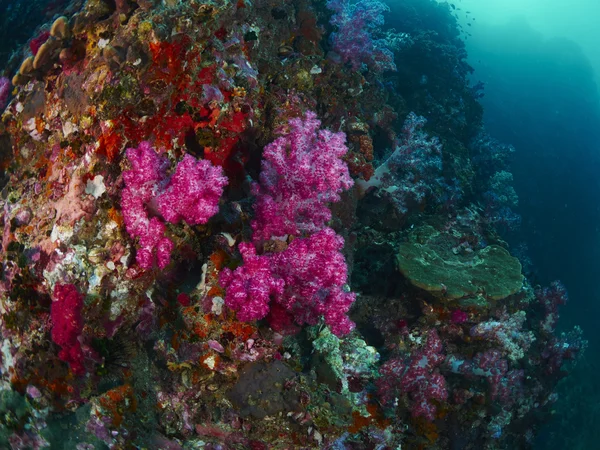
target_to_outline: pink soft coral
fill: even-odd
[[[148,142],[143,142],[136,148],[127,148],[127,156],[133,169],[124,172],[123,177],[125,184],[122,194],[122,213],[127,231],[133,237],[139,237],[140,248],[137,253],[137,261],[142,268],[149,269],[153,266],[156,257],[159,268],[165,268],[170,263],[170,255],[174,245],[164,234],[167,227],[156,217],[150,218],[146,205],[157,195],[160,181],[164,179],[168,161],[159,157]]]
[[[324,228],[326,223],[332,218],[327,203],[339,201],[340,193],[353,185],[346,163],[341,159],[347,152],[344,133],[333,133],[328,130],[319,130],[321,123],[313,112],[308,112],[304,119],[296,118],[289,122],[290,132],[265,147],[259,184],[253,185],[257,198],[255,207],[256,217],[252,224],[255,240],[267,240],[273,237],[306,233],[314,233]]]
[[[241,243],[238,248],[245,263],[234,271],[224,267],[220,275],[220,283],[227,288],[226,303],[228,307],[237,311],[237,318],[242,321],[252,321],[261,319],[267,316],[271,299],[283,295],[284,280],[274,278],[272,271],[271,259],[267,256],[257,256],[254,246],[250,243]]]
[[[170,262],[170,258],[174,245],[172,241],[165,236],[166,227],[160,216],[168,222],[176,223],[183,219],[190,225],[205,223],[218,211],[218,202],[227,181],[221,169],[204,160],[199,161],[187,154],[178,165],[170,180],[165,174],[169,164],[167,159],[159,156],[148,142],[143,142],[136,148],[129,148],[126,153],[133,169],[123,172],[125,187],[122,193],[122,212],[127,231],[133,237],[139,237],[140,248],[137,253],[137,262],[144,269],[151,269],[156,261],[159,268],[164,269]],[[150,218],[152,212],[155,216]]]
[[[355,294],[347,291],[347,264],[341,251],[345,241],[330,228],[326,228],[306,239],[295,239],[284,252],[273,254],[273,269],[277,276],[285,281],[284,294],[277,298],[277,303],[285,308],[299,325],[307,324],[314,325],[322,315],[334,335],[345,335],[353,329],[354,325],[346,315],[355,298]]]
[[[218,205],[219,199],[228,181],[224,175],[221,167],[212,165],[208,160],[197,160],[190,155],[185,155],[183,159],[178,165],[165,190],[156,199],[158,210],[165,220],[172,223],[176,223],[182,220],[191,225],[204,224],[214,215],[218,212]]]
[[[243,321],[257,320],[266,317],[270,310],[271,301],[278,306],[275,319],[270,324],[278,331],[279,325],[285,322],[288,326],[290,321],[282,320],[283,309],[298,325],[310,324],[315,325],[322,316],[333,333],[340,336],[349,333],[355,326],[346,315],[355,298],[355,294],[346,291],[345,285],[347,278],[347,268],[345,260],[340,251],[345,241],[330,228],[326,228],[307,238],[300,238],[293,240],[287,249],[282,252],[257,256],[253,245],[247,243],[239,244],[244,263],[234,271],[227,269],[222,270],[220,281],[227,291],[225,301],[227,306],[238,311],[238,318]]]

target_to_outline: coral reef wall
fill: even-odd
[[[0,448],[114,449],[127,448],[193,449],[361,449],[365,448],[502,449],[528,448],[556,399],[555,386],[586,345],[580,328],[557,334],[558,309],[569,297],[561,283],[533,286],[504,237],[520,223],[513,209],[518,202],[510,171],[511,147],[489,138],[482,126],[479,86],[469,86],[466,53],[449,6],[432,1],[402,0],[391,9],[379,0],[298,0],[128,1],[89,0],[69,5],[15,47],[4,71],[0,136],[2,231],[0,295]]]

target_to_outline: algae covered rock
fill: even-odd
[[[247,365],[242,371],[239,379],[228,394],[228,398],[238,410],[242,417],[250,416],[260,419],[277,414],[284,411],[293,411],[300,405],[297,396],[294,390],[286,388],[286,382],[295,379],[296,375],[294,371],[281,361],[276,360],[270,363],[258,362]]]
[[[397,257],[399,271],[414,285],[427,291],[436,296],[451,300],[480,294],[491,300],[500,300],[518,292],[522,288],[523,279],[520,262],[505,249],[497,245],[492,245],[479,249],[466,248],[460,245],[460,240],[450,233],[436,231],[427,225],[413,232],[408,241],[400,244]]]

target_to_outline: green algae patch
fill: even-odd
[[[491,300],[500,300],[518,292],[522,288],[523,279],[520,262],[501,246],[491,245],[479,250],[465,251],[461,248],[453,245],[453,236],[435,231],[429,227],[424,227],[418,237],[400,244],[397,259],[398,269],[413,285],[429,292],[436,297],[452,300],[478,295],[482,295]]]

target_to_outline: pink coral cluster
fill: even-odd
[[[468,319],[468,314],[460,309],[455,309],[457,310],[452,311],[450,320],[452,324],[460,324],[466,322]]]
[[[244,264],[233,271],[226,268],[220,274],[220,284],[226,288],[225,304],[230,308],[238,311],[238,318],[246,322],[266,317],[269,313],[272,301],[276,306],[271,326],[278,331],[288,326],[292,319],[299,325],[309,324],[314,326],[322,316],[335,335],[345,335],[353,329],[354,325],[346,315],[355,298],[354,294],[346,291],[344,287],[347,280],[347,269],[345,259],[340,251],[343,246],[343,239],[330,228],[326,228],[308,237],[293,240],[287,249],[282,252],[257,256],[253,245],[246,243],[239,245]]]
[[[344,134],[319,129],[321,123],[313,112],[308,112],[303,120],[298,118],[290,120],[290,131],[265,148],[259,184],[253,186],[257,198],[253,225],[255,242],[291,235],[310,235],[293,239],[283,252],[257,255],[255,246],[244,242],[239,247],[244,264],[233,271],[225,269],[221,272],[220,283],[226,290],[225,304],[238,312],[238,319],[245,321],[257,320],[268,316],[272,328],[285,334],[297,328],[293,325],[316,324],[322,316],[333,333],[340,336],[349,333],[355,325],[346,315],[356,296],[346,290],[347,266],[341,251],[345,241],[332,230],[324,226],[332,217],[327,203],[339,201],[341,192],[353,185],[347,166],[341,158],[347,151]]]
[[[84,355],[79,338],[83,329],[82,307],[83,309],[83,295],[81,295],[73,284],[56,284],[53,294],[53,302],[51,306],[51,317],[53,325],[51,334],[53,342],[61,347],[59,354],[60,359],[68,363],[74,374],[80,375],[86,372],[83,363]]]
[[[431,400],[445,401],[448,396],[445,379],[439,372],[438,368],[445,358],[442,352],[442,342],[437,332],[433,330],[428,333],[427,341],[423,347],[406,358],[395,358],[388,361],[381,366],[380,371],[381,376],[377,382],[379,394],[384,402],[389,403],[393,401],[395,396],[405,393],[409,394],[411,401],[411,412],[414,417],[421,416],[429,420],[435,419],[436,407]]]
[[[227,306],[237,312],[237,318],[242,321],[252,321],[261,319],[267,316],[271,299],[283,295],[284,280],[274,278],[271,258],[267,255],[257,256],[255,247],[250,243],[240,243],[239,248],[244,264],[233,271],[225,267],[220,274],[220,284],[227,289],[225,301]]]
[[[257,197],[255,208],[256,217],[252,224],[255,240],[267,240],[273,237],[306,233],[314,233],[322,229],[332,216],[327,203],[339,201],[341,192],[350,188],[353,184],[346,163],[341,159],[347,152],[344,133],[333,133],[328,130],[318,130],[321,123],[313,112],[308,112],[304,119],[296,118],[289,121],[290,132],[280,137],[265,147],[259,184],[254,184],[254,190]]]
[[[170,262],[170,256],[174,246],[173,242],[165,236],[166,226],[159,216],[168,222],[175,223],[183,220],[190,225],[203,224],[218,211],[218,202],[227,180],[220,167],[213,166],[209,161],[196,159],[186,154],[169,180],[166,174],[169,163],[167,159],[159,156],[148,142],[143,142],[136,148],[129,148],[126,154],[133,168],[122,173],[125,184],[122,194],[122,208],[125,225],[128,232],[132,237],[138,237],[140,246],[137,253],[137,262],[143,269],[151,269],[156,261],[159,268],[164,269]]]
[[[177,223],[182,220],[191,225],[204,224],[214,215],[218,212],[218,203],[224,188],[227,184],[227,178],[223,176],[221,167],[213,166],[208,160],[197,160],[190,155],[185,155],[183,159],[177,166],[175,172],[170,179],[166,189],[156,199],[158,210],[165,220],[171,223]]]
[[[345,335],[353,329],[354,325],[346,315],[355,298],[355,294],[346,291],[347,273],[347,267],[345,259],[341,251],[345,241],[330,228],[326,228],[305,239],[295,239],[284,252],[273,254],[273,270],[285,283],[284,295],[276,301],[294,316],[295,323],[315,325],[320,316],[324,317],[326,323],[335,335]]]

